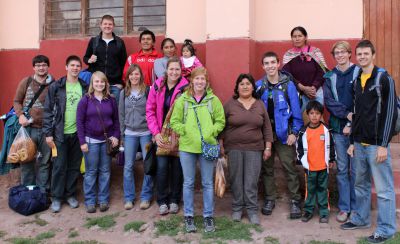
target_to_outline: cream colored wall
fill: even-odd
[[[221,39],[225,38],[250,37],[250,8],[252,0],[245,1],[241,0],[206,0],[206,24],[207,39]]]
[[[283,40],[288,40],[290,30],[295,26],[301,25],[306,28],[311,39],[361,38],[363,30],[363,7],[362,0],[304,0],[300,1],[290,0],[185,0],[183,5],[181,0],[167,0],[167,25],[166,36],[173,38],[178,42],[182,42],[186,38],[190,38],[195,42],[204,42],[208,39],[241,38],[251,38],[258,41]],[[43,7],[40,0],[0,0],[0,49],[22,49],[39,48],[40,29],[39,17]]]
[[[24,49],[39,48],[39,0],[0,0],[0,49]]]
[[[255,27],[255,39],[259,41],[282,40],[286,40],[290,39],[290,32],[293,27],[298,26],[306,27],[310,39],[327,39],[350,38],[361,38],[363,31],[363,0],[304,0],[300,1],[294,0],[256,0],[255,9],[256,14]]]
[[[177,42],[183,43],[184,39],[189,38],[195,42],[206,42],[206,0],[167,0],[166,15],[166,36],[172,38]]]

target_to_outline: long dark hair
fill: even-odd
[[[290,34],[292,38],[294,32],[296,31],[300,31],[305,37],[308,37],[308,34],[305,28],[301,26],[296,26],[298,27],[294,27],[291,31]]]
[[[253,87],[252,97],[257,99],[256,90],[255,80],[254,79],[251,74],[247,74],[243,73],[239,75],[236,81],[233,98],[236,99],[240,98],[239,97],[238,86],[239,88],[239,83],[243,81],[241,80],[247,79],[249,80]]]

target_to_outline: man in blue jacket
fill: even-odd
[[[355,202],[354,182],[355,176],[355,170],[354,165],[350,157],[347,153],[347,149],[350,144],[349,135],[351,128],[351,123],[353,112],[353,105],[354,92],[353,88],[354,82],[360,72],[360,68],[354,64],[350,62],[351,52],[351,47],[349,43],[345,41],[339,41],[334,44],[331,52],[338,65],[324,76],[326,80],[323,87],[325,105],[330,113],[329,124],[333,132],[333,136],[335,140],[335,146],[337,154],[337,183],[339,194],[339,200],[338,204],[339,212],[336,217],[337,221],[341,222],[345,222],[350,214],[356,209]]]
[[[270,119],[274,135],[274,142],[271,151],[271,157],[263,163],[264,173],[263,177],[265,197],[265,202],[261,212],[265,215],[270,215],[275,206],[276,194],[276,187],[274,179],[274,157],[277,153],[283,166],[286,171],[287,181],[291,199],[290,212],[290,219],[301,218],[301,196],[299,192],[299,182],[295,164],[295,157],[294,145],[296,141],[296,136],[303,124],[298,95],[292,76],[288,73],[283,71],[279,71],[280,62],[276,53],[272,52],[266,52],[262,58],[262,66],[266,74],[264,77],[256,82],[257,92],[261,99],[264,103]]]

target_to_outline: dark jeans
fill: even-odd
[[[159,205],[173,203],[179,204],[180,203],[183,184],[183,175],[179,157],[167,156],[157,156],[157,172],[156,176],[157,186],[157,202]]]
[[[36,128],[26,127],[28,133],[35,144],[36,144],[39,156],[29,163],[21,164],[21,183],[26,186],[29,185],[36,185],[40,187],[42,191],[49,191],[50,189],[49,172],[50,168],[50,164],[49,160],[51,152],[50,148],[46,143],[44,134],[42,132],[42,128]]]
[[[72,197],[76,197],[76,192],[77,180],[80,174],[80,166],[82,158],[82,152],[80,148],[80,144],[76,133],[72,134],[64,134],[64,142],[55,142],[57,149],[57,156],[53,163],[51,186],[52,197],[57,200],[61,200],[65,198]]]

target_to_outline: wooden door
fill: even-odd
[[[374,44],[376,49],[376,57],[375,64],[386,69],[391,75],[395,81],[397,94],[400,95],[400,15],[400,0],[363,0],[364,10],[364,27],[363,38],[371,40]],[[397,136],[391,141],[396,142],[400,142],[400,136]]]

